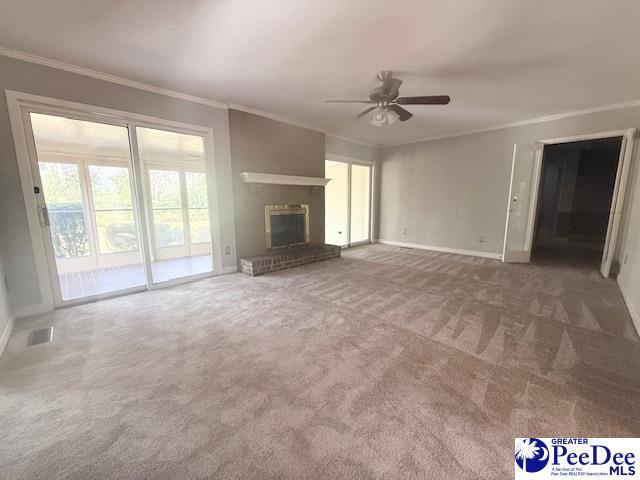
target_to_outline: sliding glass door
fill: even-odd
[[[163,282],[187,276],[206,274],[213,270],[207,189],[205,170],[204,149],[202,137],[162,130],[147,128],[136,128],[140,159],[146,185],[145,192],[150,239],[153,283]]]
[[[144,289],[146,285],[144,269],[138,234],[138,222],[131,170],[128,129],[123,126],[84,121],[56,116],[32,113],[30,118],[37,157],[36,185],[40,185],[44,205],[41,211],[41,222],[49,237],[50,269],[57,273],[53,281],[58,284],[60,301],[66,302],[87,297],[96,297],[121,291]]]
[[[34,154],[32,171],[51,278],[57,304],[73,303],[125,292],[143,290],[154,284],[208,274],[213,271],[210,221],[203,137],[179,132],[75,118],[31,111],[26,118],[26,124],[31,127]]]
[[[371,199],[372,165],[349,161],[331,160],[325,160],[325,177],[330,180],[325,188],[325,243],[344,246],[361,244],[371,242]]]

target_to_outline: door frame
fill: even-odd
[[[222,251],[220,228],[220,215],[214,151],[214,130],[209,127],[168,120],[156,117],[111,109],[10,90],[5,92],[25,207],[41,301],[29,309],[29,314],[50,311],[58,307],[83,303],[149,289],[160,288],[222,273]],[[143,240],[148,238],[146,224],[141,218],[138,227],[147,279],[147,284],[143,287],[88,297],[75,301],[62,302],[58,300],[59,289],[57,272],[52,270],[48,257],[51,244],[44,238],[45,230],[41,227],[38,200],[34,193],[35,181],[33,161],[37,161],[31,129],[25,123],[24,118],[33,112],[120,126],[128,128],[136,198],[143,205],[140,162],[137,153],[136,127],[146,127],[203,137],[204,154],[207,177],[207,188],[213,262],[213,272],[191,276],[155,284],[151,281],[150,255]]]
[[[509,188],[503,245],[502,258],[502,262],[517,263],[529,263],[532,249],[532,244],[536,215],[543,154],[543,146],[538,142],[531,144],[515,144],[513,150],[512,164]],[[517,159],[518,147],[526,147],[526,151],[534,151],[534,169],[531,188],[530,203],[527,221],[525,244],[525,250],[513,254],[507,261],[507,244],[509,232],[511,207],[513,192],[513,184],[515,168]]]
[[[574,136],[540,140],[539,144],[550,145],[618,137],[622,137],[616,174],[610,209],[608,224],[600,271],[604,278],[609,278],[611,268],[618,246],[618,238],[621,226],[625,196],[633,153],[635,128],[629,128],[621,130],[608,131]]]
[[[343,163],[347,164],[347,185],[348,189],[347,202],[347,243],[340,247],[349,247],[372,243],[373,241],[373,232],[375,205],[374,206],[375,196],[374,192],[376,169],[376,163],[372,161],[336,154],[325,153],[325,160]],[[369,215],[368,239],[356,242],[351,242],[351,187],[352,165],[357,165],[370,167],[369,191],[369,206],[370,210]],[[325,216],[325,230],[326,228],[326,214]]]

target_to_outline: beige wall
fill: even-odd
[[[239,258],[264,253],[266,249],[265,239],[264,206],[268,204],[290,204],[305,203],[310,205],[310,239],[312,243],[324,243],[324,196],[322,192],[311,193],[309,186],[265,185],[256,191],[242,181],[238,174],[245,171],[276,174],[318,177],[324,177],[324,133],[287,124],[255,115],[235,110],[229,110],[229,125],[231,149],[237,252]]]
[[[380,183],[381,179],[380,170],[380,162],[379,149],[375,147],[365,145],[334,137],[327,136],[325,140],[325,151],[327,155],[333,155],[344,156],[374,164],[372,206],[372,239],[376,240],[379,236],[380,193]]]
[[[0,56],[0,227],[4,234],[0,248],[0,254],[5,260],[5,272],[10,286],[9,301],[12,309],[21,309],[39,304],[41,301],[27,221],[6,102],[4,90],[12,90],[156,117],[164,119],[210,127],[214,133],[216,175],[218,180],[218,201],[222,207],[221,229],[222,245],[231,247],[231,255],[223,255],[223,267],[235,266],[232,204],[231,173],[227,110],[220,109],[151,93],[42,66]]]
[[[513,146],[517,143],[532,143],[539,140],[635,127],[640,127],[640,106],[493,131],[381,149],[382,168],[380,238],[395,241],[499,254],[502,249]],[[406,227],[406,234],[400,233]]]

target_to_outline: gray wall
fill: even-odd
[[[368,162],[375,163],[374,167],[372,209],[372,238],[375,240],[379,238],[380,199],[381,174],[379,149],[375,147],[369,146],[330,136],[326,136],[325,141],[325,150],[326,154],[345,156]]]
[[[239,258],[264,253],[266,248],[264,209],[265,204],[290,204],[305,203],[310,205],[310,239],[312,243],[324,243],[324,196],[321,190],[313,194],[308,186],[264,185],[257,189],[243,182],[238,174],[245,171],[263,173],[318,177],[324,177],[324,133],[287,124],[255,115],[235,110],[229,110],[229,125],[231,149],[237,252]]]
[[[388,240],[501,254],[504,231],[506,203],[508,195],[513,145],[517,143],[530,144],[539,140],[635,127],[640,127],[640,106],[493,131],[381,149],[382,168],[380,238]],[[406,227],[406,235],[400,232]]]
[[[625,204],[625,210],[623,218],[623,230],[619,250],[621,269],[617,279],[634,321],[637,330],[640,335],[640,138],[636,134],[634,162],[631,167],[630,178]]]
[[[228,244],[231,248],[231,254],[223,257],[223,266],[235,266],[233,229],[231,171],[227,111],[114,84],[63,71],[0,56],[0,159],[0,227],[3,231],[0,253],[5,263],[5,273],[10,284],[9,300],[12,309],[30,306],[41,302],[27,221],[4,91],[8,89],[156,117],[164,119],[210,127],[214,133],[216,174],[218,181],[218,201],[222,205],[221,231],[223,247]]]

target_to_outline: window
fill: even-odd
[[[349,243],[354,243],[368,241],[370,236],[370,177],[371,167],[365,165],[351,164],[351,193],[350,218],[351,222],[350,229],[350,239]]]
[[[55,257],[59,259],[87,256],[91,255],[90,243],[88,237],[83,204],[81,183],[78,165],[73,164],[46,162],[39,162],[39,168],[43,189],[46,193],[46,204],[48,209],[51,235]]]
[[[372,166],[348,161],[325,160],[325,177],[330,179],[325,189],[325,243],[339,245],[351,245],[370,241],[371,193]]]
[[[190,243],[199,243],[210,242],[210,235],[209,220],[207,200],[207,191],[205,174],[201,172],[185,172],[186,182],[190,239]]]
[[[129,172],[128,167],[93,165],[89,165],[89,174],[94,208],[99,250],[102,254],[134,251],[138,249],[138,243],[133,210],[133,205]]]
[[[348,198],[349,192],[348,171],[349,165],[346,163],[327,160],[325,163],[325,177],[330,179],[325,188],[325,243],[340,246],[348,244]]]
[[[160,248],[184,245],[185,239],[180,182],[180,173],[177,171],[165,170],[149,170],[150,191],[153,216],[155,245]]]

